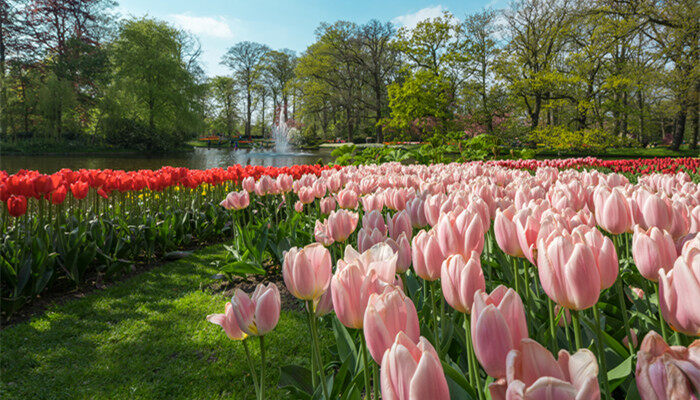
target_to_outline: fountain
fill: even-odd
[[[272,138],[274,139],[275,147],[275,153],[284,154],[289,153],[289,144],[290,134],[291,128],[288,127],[286,120],[284,116],[284,111],[283,107],[280,107],[278,117],[277,124],[273,124],[272,129]]]

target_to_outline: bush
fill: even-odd
[[[575,131],[571,131],[562,126],[551,126],[538,129],[532,132],[529,136],[529,140],[533,141],[538,147],[559,152],[569,152],[569,151],[586,153],[601,152],[608,148],[622,147],[624,144],[622,139],[607,132],[597,129],[587,129]]]
[[[101,123],[100,129],[107,143],[123,148],[133,149],[145,152],[158,153],[171,151],[179,146],[183,141],[183,135],[168,132],[161,130],[151,128],[145,124],[137,120],[126,118],[108,118]]]

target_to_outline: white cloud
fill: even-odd
[[[420,22],[427,19],[431,19],[442,16],[443,12],[449,10],[441,5],[436,5],[438,6],[427,7],[420,10],[414,13],[400,16],[394,18],[391,22],[396,25],[405,27],[411,29],[413,28]]]
[[[168,17],[177,25],[184,29],[189,31],[193,34],[227,39],[232,38],[234,35],[228,23],[225,18],[221,16],[211,17],[203,17],[193,16],[187,13],[183,14],[173,14]]]

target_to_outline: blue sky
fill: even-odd
[[[392,21],[397,25],[414,25],[419,20],[439,15],[444,10],[450,11],[458,18],[486,7],[499,8],[506,4],[508,0],[445,0],[437,2],[410,0],[359,0],[351,1],[329,0],[323,1],[281,0],[120,0],[117,10],[122,16],[141,16],[146,15],[170,22],[193,33],[199,38],[203,51],[201,60],[207,75],[228,74],[227,69],[218,63],[228,47],[239,41],[249,40],[266,44],[274,49],[287,48],[301,52],[315,40],[314,31],[321,22],[333,22],[341,19],[362,23],[374,18],[384,21]]]

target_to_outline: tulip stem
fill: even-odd
[[[659,284],[657,283],[653,284],[657,297],[657,307],[660,326],[661,331],[664,341],[668,343],[668,336],[666,328],[666,326],[662,313],[660,305],[661,302],[660,297]],[[629,336],[629,331],[627,333]]]
[[[373,385],[374,399],[378,400],[380,397],[379,389],[380,385],[379,371],[379,367],[377,364],[373,364]]]
[[[256,398],[259,398],[259,388],[256,371],[255,367],[250,356],[250,353],[247,345],[247,341],[248,340],[244,339],[242,341],[250,371],[254,382],[254,386],[256,394]]]
[[[575,349],[576,351],[582,347],[581,344],[581,329],[578,311],[576,310],[570,310],[574,331]]]
[[[325,375],[323,364],[320,353],[320,349],[316,324],[316,317],[313,311],[313,307],[310,301],[307,301],[307,310],[309,311],[311,326],[312,340],[315,351],[316,352],[312,352],[312,357],[315,353],[319,375],[324,396],[324,398],[329,399],[329,394],[327,390],[326,384]]]
[[[265,378],[265,350],[264,335],[260,335],[259,339],[261,358],[260,381],[259,383],[260,387],[259,395],[260,393],[260,400],[264,400],[265,396],[264,394],[265,390],[264,384]]]
[[[317,385],[317,375],[316,377],[317,372],[315,348],[315,344],[312,339],[311,348],[311,370],[312,386],[315,388]],[[309,305],[307,301],[307,320],[309,328],[309,333],[313,339],[312,325],[311,318],[311,313],[308,309]]]
[[[553,303],[551,298],[547,297],[547,298],[549,325],[551,340],[551,344],[550,348],[553,353],[556,352],[557,347],[557,341],[555,324],[554,319],[554,310]]]
[[[480,383],[479,381],[478,368],[472,342],[471,335],[471,331],[469,314],[465,314],[464,324],[467,351],[468,363],[468,367],[469,381],[471,386],[474,387],[477,392],[479,399],[483,399],[483,396]]]
[[[513,266],[513,270],[514,286],[516,293],[520,294],[519,285],[519,280],[518,273],[519,271],[517,258],[513,257],[512,256]]]
[[[623,319],[623,323],[625,330],[625,335],[630,335],[630,326],[628,317],[627,313],[627,309],[624,296],[623,287],[621,281],[621,277],[615,281],[616,289],[618,293],[618,302],[620,303],[621,311]],[[635,354],[634,350],[634,346],[631,340],[628,340],[628,345],[631,356]]]
[[[599,361],[599,371],[600,375],[599,380],[602,381],[604,390],[604,398],[609,398],[610,393],[609,382],[607,376],[607,364],[604,351],[603,344],[604,339],[603,336],[603,331],[601,327],[600,315],[598,307],[598,304],[593,306],[593,313],[595,321],[595,326],[597,338],[596,342],[597,350]]]
[[[437,309],[435,296],[437,291],[436,289],[437,281],[430,284],[431,294],[431,311],[433,323],[434,333],[435,346],[437,350],[441,358],[442,354],[439,337],[438,319],[437,316]]]
[[[364,398],[369,400],[371,390],[370,383],[370,365],[368,355],[367,346],[362,330],[360,334],[362,343],[362,354],[364,365],[363,371],[365,388],[365,394]]]

